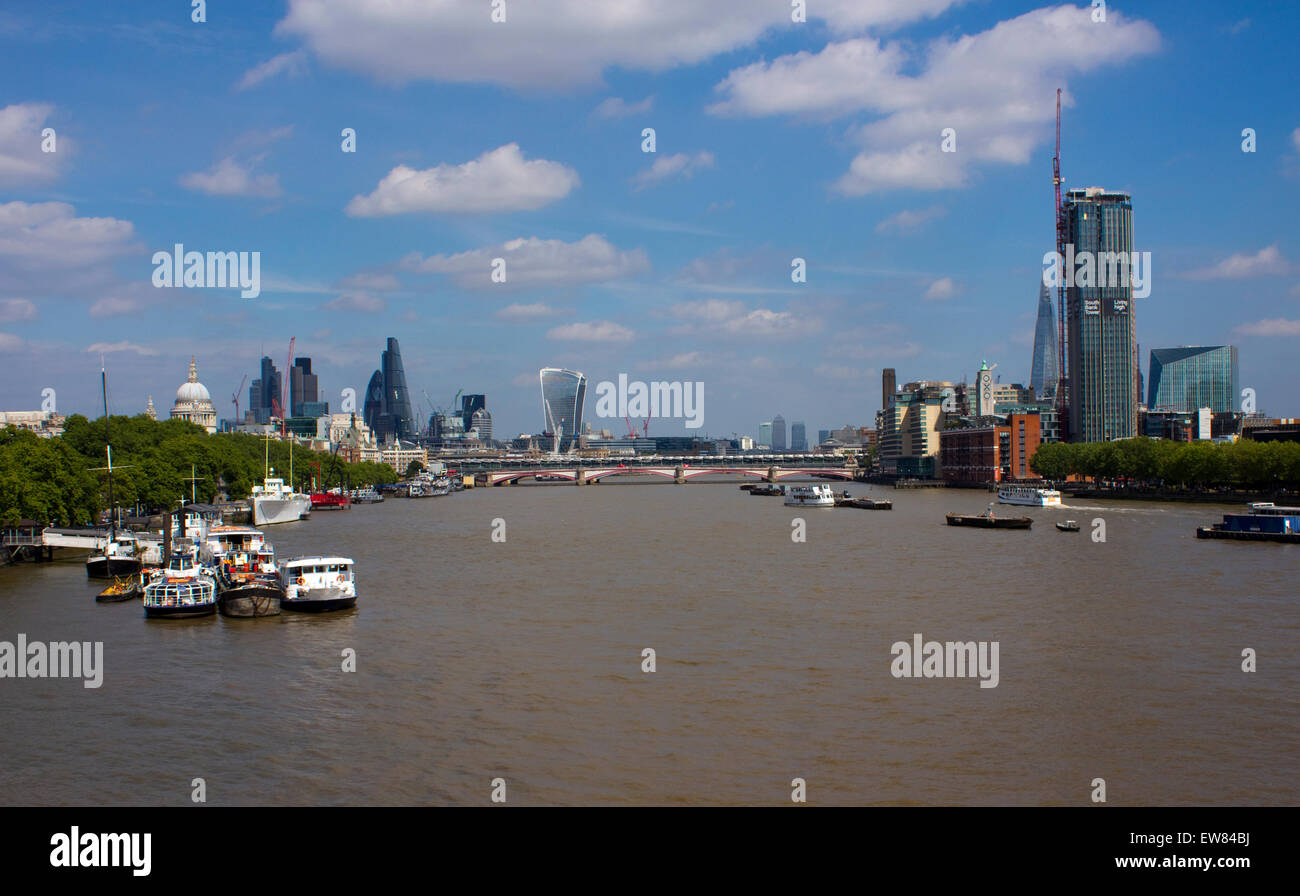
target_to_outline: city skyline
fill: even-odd
[[[671,40],[718,22],[707,46],[690,59],[671,58],[652,42],[639,54],[610,57],[571,41],[549,74],[520,74],[531,14],[519,10],[502,32],[498,62],[432,70],[419,59],[337,51],[328,33],[338,19],[306,20],[298,2],[195,24],[162,2],[143,5],[131,30],[106,9],[48,14],[39,25],[11,12],[0,23],[7,91],[0,105],[0,361],[21,373],[0,383],[0,407],[31,410],[53,388],[60,412],[96,415],[99,357],[107,359],[113,412],[133,414],[174,387],[175,373],[196,353],[220,419],[235,416],[230,396],[263,355],[278,358],[293,335],[333,411],[347,388],[362,396],[380,344],[394,332],[404,340],[409,388],[443,399],[461,388],[491,396],[497,437],[536,430],[535,372],[545,365],[583,370],[594,379],[701,380],[711,395],[704,433],[752,433],[774,405],[798,409],[811,428],[872,423],[882,369],[897,368],[902,381],[959,380],[986,357],[1008,381],[1029,383],[1036,310],[1026,292],[1052,242],[1050,139],[1056,87],[1064,88],[1062,169],[1068,189],[1098,184],[1133,194],[1139,221],[1133,248],[1154,253],[1155,289],[1137,304],[1137,340],[1147,346],[1238,344],[1241,383],[1271,415],[1300,415],[1284,373],[1300,322],[1294,276],[1300,245],[1276,194],[1300,184],[1300,121],[1285,103],[1266,102],[1288,78],[1285,12],[1259,9],[1224,19],[1212,4],[1111,5],[1106,23],[1093,22],[1088,8],[946,2],[887,21],[865,3],[858,19],[836,7],[800,26],[755,13],[753,25],[705,2],[672,27]],[[151,255],[179,244],[197,251],[260,252],[261,288],[254,299],[228,288],[155,289]],[[1017,90],[960,90],[959,40]],[[159,96],[146,79],[116,72],[120,53],[172,70],[187,89]],[[1188,89],[1219,99],[1154,127],[1147,110],[1170,106]],[[909,123],[922,112],[955,128],[955,153]],[[1193,183],[1223,183],[1210,232]],[[874,84],[915,96],[912,107],[890,111]],[[1034,44],[1055,28],[1073,48],[1053,55]],[[681,420],[651,420],[651,434],[683,435]],[[558,17],[553,34],[579,34],[586,25]],[[478,27],[448,12],[447,35]],[[39,152],[43,129],[57,132],[57,152]],[[641,152],[645,127],[656,128],[657,152]],[[505,282],[491,280],[496,257],[508,262]],[[385,24],[359,13],[358,35]],[[94,43],[55,40],[66,33],[96,34]],[[344,128],[355,131],[356,153],[343,152]],[[428,118],[403,114],[413,104],[436,111]],[[806,263],[804,281],[791,278],[794,260]],[[1259,145],[1242,152],[1247,127]],[[1031,47],[1012,60],[1007,43]]]

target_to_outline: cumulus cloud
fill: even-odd
[[[0,204],[0,276],[6,269],[63,273],[69,270],[99,265],[134,248],[134,226],[128,221],[107,217],[76,217],[73,205],[60,202],[28,203],[17,201]]]
[[[978,34],[940,37],[917,51],[905,42],[886,43],[868,36],[833,42],[816,53],[805,51],[735,69],[715,88],[721,98],[709,110],[718,115],[751,116],[788,115],[822,120],[865,113],[874,120],[851,131],[851,138],[863,147],[835,188],[850,196],[897,188],[942,189],[964,185],[971,162],[1024,164],[1052,130],[1055,88],[1070,74],[1092,71],[1157,51],[1161,43],[1153,25],[1110,11],[1104,27],[1092,22],[1090,9],[1067,5],[1031,11]],[[956,131],[956,152],[941,152],[941,134],[947,127]]]
[[[569,340],[574,341],[620,343],[631,341],[635,336],[633,331],[617,323],[610,321],[594,321],[590,322],[576,322],[555,327],[547,332],[547,338],[554,340]]]
[[[671,315],[690,324],[682,331],[697,333],[703,327],[726,335],[737,336],[771,337],[813,332],[820,328],[820,323],[811,319],[799,317],[789,312],[762,308],[749,309],[743,302],[717,299],[707,299],[700,301],[677,303],[668,310]]]
[[[874,229],[877,234],[895,233],[904,234],[914,233],[918,231],[930,222],[946,216],[947,212],[946,208],[938,205],[916,210],[902,210],[879,222]]]
[[[14,353],[20,351],[25,348],[27,343],[19,337],[13,334],[0,332],[0,352]]]
[[[958,291],[957,287],[952,279],[948,277],[944,277],[937,280],[930,284],[924,293],[923,298],[928,301],[945,301],[953,297]]]
[[[244,197],[259,197],[266,198],[278,196],[282,193],[278,174],[256,173],[250,167],[240,163],[232,156],[227,156],[206,171],[189,173],[182,176],[179,181],[181,185],[189,189],[215,196]]]
[[[386,303],[383,298],[363,291],[352,291],[343,293],[331,301],[324,303],[323,308],[327,310],[342,311],[373,312],[383,312],[386,308]]]
[[[1186,276],[1192,279],[1240,279],[1260,276],[1283,275],[1290,272],[1292,266],[1281,254],[1276,244],[1260,250],[1253,255],[1237,253],[1211,266],[1191,271]]]
[[[658,157],[650,167],[640,172],[632,180],[638,189],[643,189],[650,185],[666,179],[679,176],[688,179],[698,170],[714,167],[715,161],[713,154],[704,150],[693,154],[682,153]]]
[[[134,314],[142,309],[142,303],[134,299],[118,296],[116,297],[108,297],[97,300],[90,308],[89,313],[92,318],[99,318]]]
[[[0,299],[0,322],[6,323],[33,320],[37,317],[36,305],[28,299],[20,298]]]
[[[347,276],[339,281],[339,287],[345,291],[364,291],[368,290],[381,291],[392,291],[400,289],[402,285],[392,273],[369,271],[362,271]]]
[[[753,43],[771,28],[804,28],[791,22],[789,3],[738,3],[733,0],[658,0],[654,3],[578,3],[571,0],[532,0],[508,3],[506,23],[492,23],[488,4],[441,0],[376,3],[372,0],[290,0],[288,13],[275,29],[277,36],[300,38],[318,60],[394,84],[424,79],[461,83],[487,83],[520,89],[551,89],[601,83],[603,70],[611,66],[656,72],[696,63]],[[879,25],[897,25],[939,14],[960,0],[819,0],[809,5],[810,18],[822,18],[836,33]]]
[[[618,119],[648,113],[653,106],[654,96],[649,96],[637,102],[631,103],[626,102],[620,97],[610,97],[599,103],[593,112],[594,117],[604,119]]]
[[[125,341],[112,342],[114,343],[97,342],[87,347],[86,353],[98,354],[123,353],[128,352],[141,356],[155,356],[160,353],[155,349]]]
[[[552,316],[559,313],[558,309],[541,302],[529,304],[511,304],[497,311],[494,315],[503,320],[515,322],[524,322]]]
[[[0,109],[0,186],[17,187],[48,183],[58,176],[58,164],[66,157],[71,145],[66,137],[57,136],[56,152],[42,152],[42,131],[46,126],[46,121],[53,111],[53,105],[33,103],[9,105]]]
[[[511,284],[528,286],[573,284],[605,281],[636,274],[649,268],[649,262],[644,250],[620,250],[598,234],[591,234],[575,242],[533,237],[514,239],[498,246],[486,247],[455,254],[423,257],[413,253],[401,260],[401,267],[412,272],[446,274],[454,276],[460,285],[471,288],[498,288]],[[492,282],[491,276],[496,258],[505,259],[505,284]]]
[[[293,77],[303,74],[306,69],[307,54],[305,50],[300,49],[280,54],[256,65],[246,71],[237,85],[236,90],[246,90],[280,74],[286,74]]]
[[[350,216],[371,217],[419,212],[434,213],[519,211],[537,209],[567,196],[580,183],[576,170],[557,162],[542,160],[526,161],[517,143],[509,143],[460,165],[443,164],[420,171],[401,164],[391,170],[369,196],[356,196],[347,204],[346,211]]]

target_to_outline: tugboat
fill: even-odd
[[[209,531],[203,549],[204,560],[217,569],[218,609],[224,617],[250,618],[280,615],[283,591],[278,578],[273,547],[265,541],[263,534],[255,528],[239,526],[220,526]]]
[[[950,513],[946,514],[947,524],[951,526],[968,526],[986,528],[1011,529],[1029,529],[1032,524],[1032,518],[1026,517],[996,517],[993,512],[993,504],[990,504],[986,512],[976,515],[965,515]]]
[[[356,597],[352,559],[335,556],[316,556],[290,559],[281,564],[279,574],[284,595],[281,601],[281,609],[301,612],[325,612],[345,609],[355,606]]]
[[[99,592],[96,596],[96,601],[101,603],[122,602],[140,597],[144,593],[139,575],[130,577],[117,577],[113,583]]]
[[[190,555],[182,552],[173,553],[166,568],[162,570],[144,587],[143,605],[147,618],[193,618],[216,614],[217,607],[215,582],[211,574],[198,565]]]

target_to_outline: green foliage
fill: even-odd
[[[1261,443],[1243,439],[1231,444],[1202,441],[1183,443],[1141,437],[1104,443],[1048,443],[1039,447],[1031,463],[1034,472],[1048,479],[1063,480],[1069,475],[1116,480],[1126,480],[1148,485],[1199,488],[1224,486],[1256,490],[1300,487],[1300,443],[1280,442]]]
[[[408,465],[408,466],[403,477],[408,479],[416,476],[420,473],[424,471],[425,467],[419,461],[413,460]]]
[[[133,417],[115,416],[107,421],[113,447],[113,495],[116,505],[154,511],[194,497],[201,502],[248,497],[254,484],[261,482],[267,465],[287,481],[290,477],[289,443],[239,433],[207,434],[202,428],[182,420],[155,421],[142,414]],[[79,414],[68,417],[62,438],[46,439],[11,427],[0,431],[0,523],[12,525],[22,518],[67,525],[90,523],[108,504],[106,472],[107,460],[104,418],[92,421]],[[345,480],[352,488],[396,481],[396,473],[385,463],[347,463],[336,456],[294,447],[292,483],[305,491],[316,474],[314,465],[319,464],[320,480],[333,486]]]

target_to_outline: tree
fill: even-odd
[[[412,478],[423,472],[425,468],[419,461],[413,460],[408,465],[406,469],[404,478]]]

